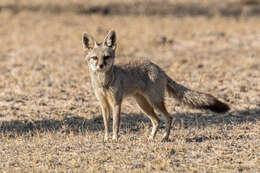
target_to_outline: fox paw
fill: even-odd
[[[164,137],[161,141],[162,142],[169,142],[170,141],[168,137]]]
[[[112,139],[113,142],[117,142],[118,140],[118,136],[113,136]]]
[[[154,137],[153,136],[149,136],[148,139],[148,141],[154,141]]]
[[[109,138],[108,137],[104,137],[104,140],[102,141],[107,142],[109,141]]]

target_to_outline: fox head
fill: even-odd
[[[111,30],[107,35],[102,43],[100,43],[96,42],[92,36],[86,33],[83,33],[82,40],[84,49],[87,50],[87,54],[85,58],[88,62],[89,68],[93,71],[97,71],[104,72],[110,70],[114,63],[115,54],[116,46],[116,35],[115,31]]]

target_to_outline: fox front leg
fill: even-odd
[[[111,138],[115,141],[119,140],[118,139],[118,134],[120,126],[120,120],[121,108],[121,104],[116,104],[118,105],[114,105],[112,109],[113,115],[113,138]]]
[[[109,105],[105,99],[100,99],[102,115],[103,119],[105,133],[104,137],[104,141],[108,141],[109,135],[109,123],[110,113],[110,109]]]

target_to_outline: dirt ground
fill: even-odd
[[[260,34],[259,2],[245,4],[245,1],[228,1],[220,4],[215,0],[204,1],[192,0],[178,1],[147,1],[127,0],[91,1],[27,0],[1,0],[0,5],[0,146],[0,172],[168,172],[251,172],[258,173],[260,169]],[[192,89],[213,94],[231,106],[231,111],[225,114],[216,114],[211,112],[195,110],[181,105],[167,96],[166,101],[167,107],[175,120],[169,142],[161,142],[164,125],[162,122],[155,142],[148,141],[147,137],[151,129],[151,122],[138,109],[133,99],[126,99],[122,108],[120,138],[118,142],[103,142],[104,127],[99,105],[91,89],[87,65],[85,61],[81,41],[82,32],[88,32],[101,42],[111,28],[116,30],[118,39],[117,62],[143,58],[149,59],[160,66],[176,81]]]

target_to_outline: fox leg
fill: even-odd
[[[113,115],[113,137],[112,139],[116,141],[117,139],[118,141],[118,134],[120,126],[120,121],[121,107],[121,103],[119,104],[113,105],[112,109]]]
[[[165,121],[165,125],[166,131],[163,137],[163,141],[167,141],[169,137],[170,133],[171,126],[172,122],[172,118],[171,115],[170,115],[165,107],[165,105],[163,101],[155,103],[153,103],[153,104],[158,111],[162,114],[163,118]]]
[[[135,100],[136,98],[137,103],[143,112],[148,116],[152,123],[152,129],[151,133],[149,137],[150,140],[153,140],[155,137],[158,130],[159,123],[159,119],[156,115],[156,113],[155,113],[153,108],[146,99],[146,98],[141,95],[135,95]]]
[[[103,119],[105,132],[104,139],[106,141],[108,140],[109,132],[109,123],[110,113],[110,109],[108,104],[106,100],[105,99],[101,99],[100,101],[101,103],[101,107]]]
[[[107,121],[108,131],[110,131],[111,124],[110,126],[111,118],[111,111],[110,106],[108,110],[107,108],[107,112],[106,115]]]

